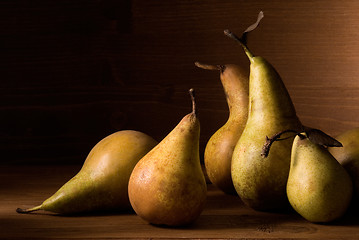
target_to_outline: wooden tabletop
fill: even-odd
[[[80,169],[80,166],[0,166],[0,239],[143,239],[177,239],[181,238],[220,239],[232,238],[243,239],[359,239],[359,214],[351,211],[341,219],[332,224],[317,224],[309,223],[293,212],[283,213],[268,213],[255,211],[245,206],[237,196],[226,195],[210,184],[208,188],[208,194],[207,205],[199,218],[192,226],[184,228],[170,228],[154,226],[144,221],[134,213],[84,215],[78,216],[61,216],[45,212],[38,212],[30,214],[19,214],[14,210],[19,207],[26,208],[40,203],[54,192]]]

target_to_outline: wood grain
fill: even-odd
[[[237,63],[248,69],[248,61],[239,46],[223,35],[223,30],[228,28],[239,34],[255,20],[259,11],[263,9],[265,17],[258,29],[249,36],[249,46],[255,54],[264,56],[275,66],[289,90],[298,113],[304,124],[319,128],[332,135],[359,125],[359,109],[357,105],[359,90],[358,74],[359,44],[357,27],[359,20],[356,10],[359,6],[359,1],[349,0],[344,2],[319,0],[313,1],[288,2],[283,0],[269,1],[260,0],[252,1],[151,1],[129,0],[51,1],[39,0],[31,2],[16,0],[0,2],[0,54],[0,149],[3,153],[0,163],[31,164],[82,163],[88,152],[100,139],[113,132],[124,129],[142,130],[160,141],[190,109],[187,91],[192,87],[196,89],[201,122],[201,153],[210,136],[226,121],[228,110],[217,73],[197,69],[194,65],[195,61],[218,64]]]
[[[9,166],[0,168],[0,220],[0,239],[189,239],[224,239],[228,238],[235,239],[359,239],[359,218],[357,213],[351,212],[338,221],[328,224],[311,224],[292,211],[276,213],[257,212],[245,206],[237,196],[226,195],[211,185],[208,186],[207,204],[201,215],[193,225],[181,228],[170,228],[154,226],[145,222],[133,212],[123,213],[103,213],[72,216],[62,216],[43,211],[31,214],[19,214],[14,211],[18,207],[29,207],[40,203],[52,194],[64,183],[80,170],[80,166],[62,166]]]

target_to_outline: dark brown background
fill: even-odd
[[[209,138],[227,119],[228,111],[218,73],[197,69],[193,63],[197,60],[213,64],[238,63],[248,68],[248,61],[239,46],[223,35],[223,30],[228,28],[239,34],[249,25],[255,21],[259,11],[263,9],[265,16],[261,25],[249,38],[249,46],[255,54],[264,56],[274,65],[281,75],[291,95],[299,116],[304,124],[319,128],[333,135],[359,125],[359,2],[354,0],[338,1],[310,0],[300,1],[266,0],[248,1],[205,1],[85,0],[52,0],[1,0],[0,7],[0,164],[57,164],[82,163],[92,147],[105,136],[122,129],[132,129],[142,131],[160,140],[191,110],[188,88],[195,87],[201,123],[201,152]]]

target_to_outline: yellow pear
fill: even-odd
[[[314,222],[330,222],[342,216],[346,211],[350,203],[352,196],[352,182],[350,177],[346,171],[328,151],[324,146],[314,143],[308,138],[306,133],[302,133],[297,135],[293,142],[290,170],[287,185],[287,193],[289,201],[293,208],[302,216],[309,221]]]
[[[204,155],[204,162],[208,177],[211,182],[225,193],[230,194],[236,194],[233,184],[231,174],[231,162],[234,149],[242,133],[246,123],[248,115],[248,87],[249,81],[247,72],[238,65],[234,64],[218,65],[209,65],[196,62],[196,66],[205,69],[220,71],[220,78],[224,91],[229,109],[229,116],[227,122],[213,134],[207,143]]]
[[[112,134],[106,137],[96,144],[90,152],[85,161],[80,171],[71,179],[66,183],[53,195],[44,201],[41,205],[27,209],[16,209],[20,213],[27,213],[39,210],[44,210],[62,214],[70,214],[97,211],[112,210],[127,210],[131,208],[128,196],[128,183],[131,172],[138,161],[158,143],[155,140],[146,134],[141,132],[130,130],[123,130]]]
[[[137,163],[131,175],[128,188],[130,201],[133,208],[138,215],[147,222],[158,225],[179,226],[191,224],[198,218],[204,207],[206,196],[207,188],[204,175],[201,168],[199,153],[199,147],[200,125],[196,114],[193,94],[193,90],[190,90],[193,104],[193,111],[185,116],[171,132],[154,148]]]
[[[261,154],[267,136],[271,136],[284,129],[293,129],[299,132],[302,128],[302,124],[296,114],[295,109],[288,92],[280,76],[273,66],[266,60],[262,57],[254,55],[247,47],[245,39],[239,38],[228,30],[224,33],[239,42],[250,61],[249,94],[249,111],[247,123],[237,144],[233,152],[231,170],[232,178],[236,191],[245,204],[256,210],[269,211],[277,210],[289,206],[286,194],[286,185],[289,172],[291,148],[291,143],[287,141],[280,141],[273,146],[267,158],[263,158]],[[263,17],[260,12],[258,19]],[[255,29],[251,25],[249,29]]]

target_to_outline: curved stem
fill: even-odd
[[[299,136],[302,140],[306,138],[308,138],[312,143],[320,145],[326,147],[342,147],[343,145],[338,141],[332,137],[328,135],[322,131],[318,129],[314,129],[309,127],[303,126],[303,127],[302,131],[298,131],[290,129],[284,130],[275,134],[270,138],[269,139],[267,135],[266,137],[266,141],[263,146],[261,154],[262,157],[265,158],[269,155],[270,148],[274,141],[284,140],[295,136]],[[280,139],[281,134],[292,132],[296,134],[293,136],[288,137]],[[304,133],[306,134],[302,134],[302,132]]]
[[[196,63],[195,61],[195,66],[196,66],[203,69],[208,70],[217,70],[221,71],[224,66],[220,65],[214,65],[202,63],[197,61]]]
[[[247,34],[256,29],[263,18],[264,16],[263,11],[260,11],[257,18],[256,22],[249,26],[243,33],[241,37],[236,36],[236,35],[229,30],[224,30],[224,34],[229,37],[238,42],[243,48],[246,54],[252,63],[252,59],[254,56],[248,48],[247,45]]]
[[[41,205],[37,206],[36,206],[32,208],[26,209],[17,208],[16,211],[18,213],[30,213],[41,209]]]
[[[254,56],[250,50],[248,48],[243,38],[242,37],[240,38],[232,32],[230,30],[226,29],[225,31],[224,29],[224,34],[234,40],[238,42],[243,48],[246,54],[250,60],[251,61]],[[242,35],[245,36],[245,34]]]
[[[192,105],[192,113],[196,115],[196,108],[195,97],[195,93],[193,88],[191,88],[190,90],[189,88],[189,93],[191,97]]]
[[[267,135],[266,138],[266,140],[264,145],[263,146],[261,154],[262,157],[264,158],[268,157],[271,145],[276,141],[288,139],[289,138],[294,136],[291,136],[286,138],[280,139],[280,137],[282,134],[290,132],[295,133],[294,137],[295,136],[298,135],[303,136],[298,131],[290,129],[286,129],[288,130],[284,130],[275,134],[270,138],[269,139]]]

